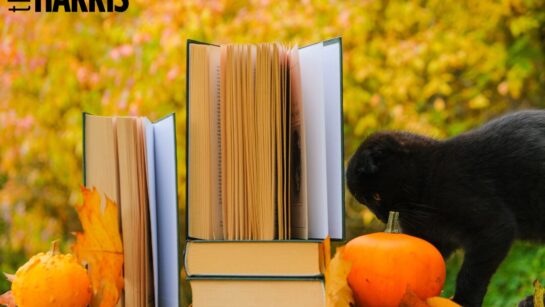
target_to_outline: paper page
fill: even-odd
[[[141,266],[143,257],[145,260],[144,250],[140,245],[145,239],[142,233],[142,226],[140,223],[140,213],[141,205],[139,181],[142,175],[139,171],[138,167],[137,132],[137,121],[135,118],[121,117],[116,119],[116,129],[118,145],[119,176],[121,217],[123,236],[123,249],[125,254],[124,261],[125,297],[125,304],[132,306],[141,306],[139,303],[145,301],[145,291],[143,288],[144,281],[141,274],[143,271]]]
[[[290,152],[291,156],[290,163],[290,176],[291,180],[290,195],[291,225],[290,223],[292,237],[298,239],[308,239],[308,222],[306,166],[305,146],[304,125],[301,85],[301,79],[299,57],[299,52],[297,46],[290,51],[289,65],[290,75],[290,92],[291,114],[291,125]]]
[[[150,260],[152,258],[150,245],[151,241],[150,235],[148,189],[148,179],[146,161],[145,127],[141,118],[136,118],[136,148],[137,160],[136,160],[138,184],[137,189],[139,195],[138,216],[137,228],[139,232],[135,232],[137,238],[142,238],[139,243],[139,250],[141,250],[143,256],[139,258],[140,278],[142,285],[143,300],[141,302],[141,306],[149,305],[153,303],[153,296],[152,292],[154,287],[152,273],[152,264]]]
[[[84,154],[85,166],[85,183],[88,188],[96,187],[101,194],[101,206],[105,206],[107,197],[119,204],[119,187],[118,168],[116,131],[114,118],[105,116],[98,116],[85,114],[85,127],[84,132],[85,150]]]
[[[289,177],[290,179],[289,170],[289,162],[290,156],[289,152],[290,148],[290,124],[291,120],[290,116],[288,84],[289,80],[288,75],[288,49],[282,45],[281,52],[281,58],[282,84],[281,82],[282,90],[282,105],[283,113],[282,111],[283,127],[283,166],[284,188],[284,221],[285,235],[286,239],[291,239],[291,228],[290,200]]]
[[[306,157],[307,161],[308,199],[309,238],[322,239],[328,235],[328,202],[326,141],[324,83],[323,58],[323,43],[319,43],[299,49],[302,86],[302,94],[305,124]]]
[[[341,77],[340,40],[335,43],[325,44],[323,54],[323,65],[324,87],[325,91],[326,141],[327,147],[326,152],[327,160],[328,216],[329,234],[331,238],[337,239],[341,239],[343,234],[343,218],[342,214],[343,210],[342,187],[343,166],[342,145],[342,125],[341,120],[342,116],[341,89]]]
[[[151,239],[152,253],[152,258],[153,278],[155,306],[159,306],[158,303],[158,264],[157,251],[158,253],[157,244],[157,227],[156,204],[155,177],[155,165],[154,142],[153,124],[146,118],[142,118],[145,129],[146,164],[147,166],[148,192],[149,214]]]
[[[179,306],[179,278],[180,270],[178,261],[179,251],[178,227],[177,188],[175,134],[175,120],[173,114],[153,124],[154,131],[155,159],[155,181],[157,214],[158,256],[158,285],[159,293],[158,306]]]
[[[221,203],[221,165],[222,161],[221,152],[221,125],[220,102],[220,48],[212,46],[208,49],[209,71],[209,88],[211,100],[211,106],[210,138],[211,142],[210,147],[210,155],[211,174],[210,178],[214,181],[211,185],[211,221],[210,220],[212,234],[211,239],[216,240],[223,240],[223,219]]]
[[[228,61],[227,56],[227,46],[223,45],[220,49],[220,111],[221,151],[220,153],[222,158],[221,165],[221,194],[220,194],[222,210],[222,219],[223,235],[224,239],[230,239],[231,220],[230,219],[230,209],[231,203],[230,196],[227,192],[230,186],[229,184],[228,172],[230,168],[230,163],[229,158],[226,154],[229,143],[227,142],[230,137],[230,131],[227,120],[228,116],[227,111],[227,103],[228,98],[227,91],[227,65]]]
[[[280,80],[281,76],[279,60],[279,47],[277,44],[273,44],[272,73],[273,78],[272,82],[273,104],[275,123],[274,121],[275,133],[274,131],[275,138],[274,142],[275,158],[276,162],[275,167],[276,191],[277,209],[278,239],[282,240],[285,239],[284,226],[284,190],[282,169],[283,167],[283,159],[282,146],[283,142],[282,135],[282,113]]]
[[[258,128],[256,129],[259,158],[258,169],[257,173],[258,177],[257,184],[260,210],[258,215],[259,219],[259,239],[266,240],[270,240],[274,239],[275,233],[276,218],[275,213],[275,196],[273,190],[275,177],[273,174],[274,156],[273,145],[273,118],[274,114],[272,110],[271,91],[272,86],[271,81],[271,71],[270,62],[269,45],[265,44],[261,44],[257,46],[256,59],[255,83],[256,91],[256,111]]]
[[[189,123],[188,138],[188,182],[188,204],[187,209],[189,218],[188,236],[201,239],[211,239],[212,235],[210,221],[214,184],[211,179],[211,170],[212,166],[210,162],[211,144],[211,100],[209,86],[208,51],[210,47],[205,45],[191,44],[189,50],[190,54],[189,73],[189,86],[188,90],[189,98],[188,119]]]

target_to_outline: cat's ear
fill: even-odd
[[[376,162],[372,154],[369,150],[364,150],[361,154],[361,160],[360,165],[357,171],[361,174],[374,174],[378,172],[378,167]]]
[[[373,144],[361,152],[360,159],[361,160],[358,171],[362,174],[376,174],[384,163],[392,157],[397,159],[405,155],[410,154],[404,143],[394,135],[390,134],[377,134]]]

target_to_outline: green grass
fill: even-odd
[[[543,284],[545,280],[545,245],[539,245],[523,242],[519,242],[514,244],[507,257],[501,265],[489,284],[488,291],[483,306],[503,307],[504,306],[517,306],[518,302],[527,296],[533,294],[533,281],[538,278]],[[447,263],[447,278],[442,296],[451,297],[454,293],[456,277],[463,260],[463,252],[457,252]]]

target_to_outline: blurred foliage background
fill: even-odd
[[[82,175],[81,111],[107,115],[140,114],[155,120],[169,112],[178,112],[178,161],[185,161],[185,41],[189,38],[217,43],[279,41],[302,45],[337,36],[343,36],[345,151],[347,159],[366,135],[381,129],[402,129],[442,138],[449,137],[471,128],[496,115],[516,109],[545,106],[545,0],[466,0],[452,1],[362,0],[344,1],[322,0],[288,1],[259,0],[249,1],[209,0],[131,0],[129,11],[122,13],[11,13],[4,1],[0,5],[0,271],[13,272],[32,254],[47,250],[52,239],[63,238],[66,249],[79,225],[72,205],[80,201],[79,191]],[[484,306],[511,306],[532,291],[532,281],[537,278],[545,280],[545,248],[527,243],[517,243],[490,284]],[[348,239],[363,233],[381,230],[382,226],[375,217],[347,195],[347,225]],[[452,296],[456,273],[464,256],[457,254],[448,262],[448,280],[443,296]],[[179,163],[179,185],[182,222],[185,196],[185,164]],[[0,277],[0,293],[10,286]],[[184,299],[188,297],[189,289],[183,284]]]

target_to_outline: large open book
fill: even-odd
[[[125,306],[179,306],[179,260],[176,158],[175,118],[174,113],[153,124],[144,117],[114,117],[83,114],[84,140],[84,182],[87,187],[95,187],[105,196],[116,202],[120,207],[121,226],[124,254],[124,298]]]
[[[189,238],[215,240],[258,240],[323,239],[329,236],[333,239],[342,239],[344,234],[343,213],[344,200],[343,177],[342,102],[342,55],[341,39],[337,38],[301,48],[272,43],[225,45],[211,45],[188,40],[187,77],[187,225]]]

